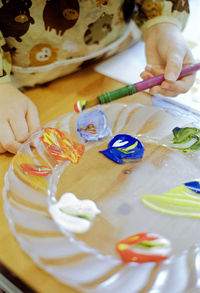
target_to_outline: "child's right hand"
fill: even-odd
[[[29,137],[29,136],[40,128],[40,124],[38,112],[36,107],[30,99],[29,99],[21,92],[10,83],[0,84],[0,154],[8,151],[12,153],[16,153],[19,148],[25,140],[26,141]]]
[[[146,66],[145,71],[141,73],[141,77],[145,79],[164,73],[165,80],[160,85],[152,87],[149,92],[153,95],[156,94],[160,94],[166,96],[174,97],[180,94],[185,93],[191,88],[195,80],[195,74],[186,76],[178,80],[182,67],[193,64],[195,62],[191,51],[180,30],[176,25],[168,23],[159,23],[151,26],[144,34],[144,39],[146,48],[146,52],[147,62],[151,66]]]

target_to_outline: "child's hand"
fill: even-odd
[[[181,93],[186,93],[191,87],[195,79],[195,75],[187,76],[179,80],[177,80],[183,66],[189,65],[194,63],[193,56],[180,31],[175,25],[166,23],[157,24],[149,28],[144,34],[144,40],[146,44],[146,54],[148,66],[146,66],[145,71],[141,73],[141,77],[145,79],[164,73],[165,81],[159,86],[155,86],[150,90],[150,94],[155,94],[157,93],[165,96],[169,96],[173,97]]]
[[[39,119],[38,112],[35,105],[22,93],[10,83],[0,84],[0,154],[8,151],[12,153],[16,153],[19,148],[22,144],[31,134],[39,129],[40,125]]]

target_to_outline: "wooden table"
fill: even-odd
[[[31,98],[39,110],[41,125],[43,125],[55,119],[65,113],[73,111],[73,106],[75,101],[81,98],[90,99],[101,93],[119,88],[125,84],[111,79],[98,73],[94,72],[92,68],[88,68],[58,80],[41,87],[37,87],[26,92],[27,96]],[[0,200],[0,262],[4,265],[21,280],[27,284],[37,292],[46,292],[51,293],[60,292],[75,293],[78,291],[62,284],[54,279],[35,265],[33,261],[21,250],[19,245],[11,232],[3,210],[3,200],[1,195]],[[0,177],[0,190],[2,191],[4,184],[4,176],[11,162],[13,155],[7,153],[0,156],[0,164],[1,168]],[[151,99],[145,94],[137,94],[135,98],[140,98],[141,95],[146,97],[146,98],[151,104]]]

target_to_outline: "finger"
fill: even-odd
[[[2,122],[0,129],[0,133],[1,147],[5,150],[15,154],[17,152],[21,145],[22,144],[16,141],[13,133],[8,122],[4,122],[3,124]]]
[[[165,79],[169,81],[176,81],[178,77],[180,74],[183,64],[184,57],[185,53],[185,50],[176,48],[170,49],[167,55],[167,61],[165,69],[164,74]]]
[[[194,77],[193,76],[189,76],[187,77],[186,77],[173,83],[172,83],[165,81],[160,85],[162,86],[157,86],[153,88],[150,90],[150,94],[154,95],[155,94],[160,94],[164,96],[174,97],[180,94],[186,93],[190,88],[192,85],[194,81]]]
[[[150,67],[155,65],[162,64],[164,65],[163,62],[162,58],[158,52],[157,45],[155,44],[152,46],[153,41],[152,40],[148,42],[147,42],[145,46],[145,50],[147,63]],[[156,43],[155,40],[154,43]]]
[[[154,72],[151,64],[148,64],[147,66],[146,64],[145,71],[150,73],[153,74],[154,74]]]
[[[6,151],[1,145],[0,143],[0,154],[7,152]]]
[[[152,87],[149,91],[149,92],[151,95],[158,94],[159,94],[161,87],[162,86],[156,86]]]
[[[148,72],[142,72],[140,75],[141,78],[145,80],[154,76],[154,75]]]
[[[151,52],[146,51],[147,61],[148,63],[145,68],[145,71],[147,71],[153,74],[154,75],[158,75],[164,73],[165,65],[165,63],[161,58],[159,54],[157,54],[155,47],[153,50],[151,49],[150,48]]]
[[[30,135],[39,130],[40,128],[40,122],[38,112],[36,107],[32,102],[28,102],[28,108],[27,112],[26,119],[28,126],[28,128]]]
[[[142,72],[141,72],[140,76],[144,79],[150,78],[154,76],[154,74],[155,74],[153,69],[151,65],[149,64],[145,66],[145,70]]]
[[[147,68],[147,69],[146,71],[150,73],[154,76],[156,75],[163,74],[164,72],[164,65],[160,64],[152,64],[152,67]]]
[[[195,76],[191,75],[189,76],[187,76],[181,79],[176,81],[177,82],[169,82],[165,81],[161,84],[161,88],[164,89],[181,93],[186,93],[192,86],[195,80]]]
[[[18,115],[12,119],[9,120],[10,125],[11,127],[16,140],[19,142],[23,142],[28,139],[29,136],[27,123],[23,113],[19,117]]]
[[[152,95],[156,95],[157,94],[169,97],[175,97],[179,94],[177,92],[173,91],[166,90],[161,88],[160,86],[157,86],[153,88],[148,92]]]
[[[160,64],[154,64],[153,66],[152,64],[151,70],[148,72],[150,72],[154,75],[153,76],[159,75],[164,73],[164,65]]]

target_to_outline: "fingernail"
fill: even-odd
[[[152,89],[148,92],[153,95],[157,93],[157,90],[156,89]]]
[[[165,80],[166,79],[170,81],[176,81],[176,77],[174,73],[172,72],[168,74],[165,76]]]

